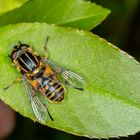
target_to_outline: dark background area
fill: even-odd
[[[138,0],[92,0],[95,2],[111,10],[111,14],[109,16],[102,24],[95,28],[92,32],[107,40],[131,55],[140,62],[140,1]],[[43,126],[37,123],[35,123],[29,119],[23,117],[17,113],[17,117],[16,126],[13,132],[12,133],[6,140],[19,140],[17,139],[23,140],[27,139],[32,140],[45,140],[49,139],[54,140],[90,140],[90,139],[83,137],[76,136],[57,130],[50,128],[46,126]],[[121,137],[120,140],[140,140],[140,133],[139,133],[134,136],[129,136],[129,138],[125,138]],[[117,140],[117,138],[112,138],[109,140]]]

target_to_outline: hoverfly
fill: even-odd
[[[83,90],[85,83],[82,77],[73,72],[63,68],[59,66],[53,62],[49,60],[47,55],[45,58],[44,58],[37,54],[29,45],[20,43],[19,41],[19,44],[13,47],[10,57],[13,63],[21,73],[21,77],[10,85],[3,89],[5,89],[5,90],[18,81],[22,80],[24,84],[27,94],[31,104],[32,109],[35,115],[35,116],[40,122],[45,123],[46,119],[46,115],[49,115],[50,119],[53,120],[52,116],[49,112],[47,104],[44,104],[37,95],[39,93],[41,94],[50,101],[55,102],[60,102],[64,99],[64,95],[65,91],[64,85],[67,85],[79,90]],[[48,36],[45,44],[44,47],[45,52],[47,53],[47,48]],[[60,77],[60,81],[58,77]]]

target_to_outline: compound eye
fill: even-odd
[[[27,45],[23,45],[22,47],[21,45],[21,49],[25,49],[29,47]]]
[[[13,51],[11,55],[11,57],[12,61],[16,59],[17,56],[17,52],[15,51]]]

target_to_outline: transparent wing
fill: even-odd
[[[44,105],[40,100],[36,94],[37,94],[35,90],[32,89],[32,87],[27,80],[27,79],[23,74],[22,76],[24,85],[26,89],[26,92],[30,101],[32,109],[36,117],[40,122],[45,123],[47,115],[49,115],[49,116],[51,119],[52,121],[53,119],[50,114],[48,110],[47,105]]]
[[[86,84],[83,78],[77,74],[73,72],[63,68],[51,61],[47,59],[45,59],[45,61],[59,76],[59,81],[64,84],[70,86],[79,90],[83,90]]]

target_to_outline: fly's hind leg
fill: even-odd
[[[51,120],[54,121],[54,120],[50,113],[47,105],[45,104],[43,104],[46,109]]]
[[[18,79],[14,81],[9,85],[3,88],[5,90],[9,89],[9,88],[15,84],[16,84],[21,81],[22,81],[22,77],[19,77]]]
[[[45,59],[48,59],[48,51],[47,46],[49,38],[49,36],[47,36],[44,46],[44,51],[45,55],[44,53]]]
[[[48,105],[42,102],[43,105],[47,111],[47,112],[49,116],[52,121],[54,120],[49,111],[48,106]],[[32,88],[32,96],[31,94],[32,98],[36,98],[36,97],[38,93],[36,90],[37,89]]]

